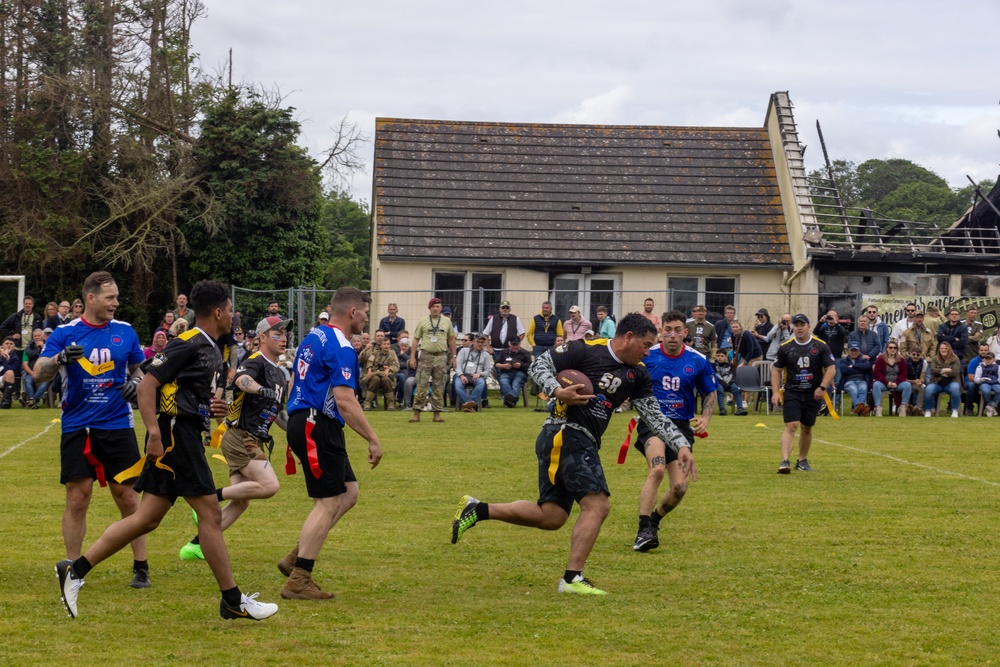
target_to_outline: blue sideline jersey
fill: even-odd
[[[695,403],[695,390],[704,395],[716,392],[717,386],[714,372],[704,355],[686,346],[678,356],[672,357],[665,352],[661,344],[651,349],[643,361],[652,379],[653,392],[665,417],[677,420],[689,421],[694,417]]]
[[[331,325],[322,325],[313,329],[303,340],[296,354],[293,371],[293,385],[287,404],[288,414],[307,409],[314,409],[344,425],[344,421],[339,412],[332,389],[337,386],[346,386],[356,391],[360,373],[357,355],[349,340],[339,328]]]
[[[145,359],[137,336],[130,324],[113,319],[101,326],[93,326],[80,318],[56,328],[47,340],[40,357],[54,357],[66,347],[75,343],[83,347],[84,357],[60,369],[62,388],[62,432],[71,432],[85,428],[110,429],[134,428],[134,420],[131,406],[123,400],[118,389],[128,378],[128,365],[138,365]]]

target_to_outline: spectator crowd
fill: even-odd
[[[373,333],[352,337],[362,374],[358,397],[365,409],[412,410],[417,422],[421,411],[432,411],[437,422],[446,405],[470,413],[489,407],[489,389],[498,390],[501,403],[509,409],[538,392],[528,380],[528,368],[538,356],[567,341],[614,337],[616,319],[606,304],[594,307],[590,321],[578,305],[570,306],[562,319],[547,300],[534,315],[522,317],[512,312],[510,302],[503,299],[482,330],[461,334],[452,327],[451,309],[432,298],[426,315],[410,330],[396,303],[390,303]],[[868,305],[854,323],[832,310],[819,316],[812,334],[827,343],[836,360],[836,377],[831,392],[834,405],[858,415],[932,416],[946,400],[946,414],[996,416],[1000,406],[999,347],[997,336],[986,337],[976,309],[923,312],[915,303],[905,305],[905,317],[891,327],[881,319],[876,305]],[[737,379],[740,367],[764,368],[767,376],[780,346],[792,337],[792,319],[787,312],[774,317],[765,307],[756,311],[754,324],[740,322],[735,306],[727,305],[715,322],[709,320],[706,306],[698,303],[688,313],[686,345],[707,357],[716,373],[720,414],[747,415],[747,398]],[[81,300],[51,302],[39,313],[31,296],[25,296],[21,308],[0,323],[0,409],[10,408],[15,400],[29,410],[57,404],[59,381],[36,383],[31,373],[48,336],[59,326],[81,317]],[[163,349],[169,340],[183,334],[194,321],[186,296],[181,293],[148,337],[147,359]],[[260,346],[254,331],[244,332],[236,316],[229,343],[236,361],[233,370]],[[645,299],[642,314],[660,326],[653,299]],[[289,378],[294,351],[291,345],[279,363],[283,373]],[[279,302],[272,301],[263,316],[281,316]],[[319,312],[315,324],[328,322],[328,311]]]

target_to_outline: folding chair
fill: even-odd
[[[755,409],[759,413],[759,403],[761,399],[762,392],[766,408],[766,413],[770,414],[769,410],[770,402],[769,394],[770,390],[768,386],[761,383],[760,374],[759,369],[751,366],[740,366],[736,368],[736,374],[735,379],[736,383],[744,393],[749,393],[756,394]]]

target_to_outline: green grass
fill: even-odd
[[[664,521],[658,551],[634,554],[637,494],[646,472],[635,450],[622,467],[614,463],[626,422],[618,416],[608,431],[603,456],[612,493],[612,508],[586,572],[609,596],[602,598],[560,596],[555,586],[565,566],[570,530],[546,532],[489,522],[475,527],[458,545],[450,545],[450,523],[458,497],[467,492],[489,502],[537,497],[534,442],[543,414],[496,408],[478,415],[447,414],[447,424],[406,424],[409,413],[368,413],[382,439],[386,458],[375,471],[368,470],[359,438],[348,441],[361,486],[360,503],[330,535],[314,573],[321,585],[338,594],[329,604],[279,600],[282,578],[273,564],[293,545],[310,506],[301,477],[282,474],[284,447],[274,453],[283,489],[274,499],[257,502],[226,535],[238,583],[282,607],[277,617],[258,624],[227,622],[217,617],[218,591],[205,563],[179,562],[176,550],[195,533],[183,502],[148,539],[153,589],[129,590],[131,555],[126,548],[89,574],[74,622],[60,605],[52,565],[63,556],[60,528],[64,492],[58,483],[58,426],[0,458],[3,518],[0,522],[0,663],[7,664],[370,665],[996,665],[1000,641],[994,613],[998,596],[996,516],[1000,471],[994,419],[823,418],[816,429],[818,441],[810,458],[817,473],[777,476],[780,417],[716,418],[695,448],[701,477],[680,508]],[[0,412],[0,454],[46,427],[55,412],[14,410]],[[94,492],[86,544],[116,518],[107,490]],[[218,482],[225,481],[225,466],[213,461]]]

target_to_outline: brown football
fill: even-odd
[[[583,373],[577,370],[571,369],[561,371],[557,374],[556,378],[561,387],[568,387],[577,384],[583,385],[583,389],[578,390],[578,393],[584,395],[593,395],[593,386],[591,380]]]

